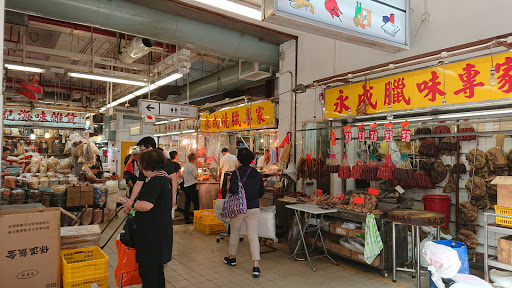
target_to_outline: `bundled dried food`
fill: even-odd
[[[377,181],[378,179],[377,175],[378,173],[379,165],[377,160],[376,155],[370,155],[370,160],[363,170],[363,179],[369,182],[372,181]]]
[[[46,159],[42,159],[40,163],[39,169],[39,173],[47,173],[47,161]]]
[[[467,202],[461,202],[459,205],[460,216],[462,221],[471,222],[475,221],[477,219],[478,215],[478,208],[472,205],[471,203]]]
[[[459,175],[463,175],[467,173],[467,171],[466,166],[462,163],[457,164],[459,165],[455,164],[452,168],[452,173],[455,174],[459,173]]]
[[[433,128],[432,134],[450,134],[451,132],[451,130],[449,126],[445,125],[440,125],[442,126],[437,126]]]
[[[476,248],[479,244],[478,240],[475,234],[472,232],[466,229],[460,229],[458,234],[457,236],[457,240],[462,242],[466,244],[468,248]]]
[[[496,170],[496,168],[502,168],[507,167],[508,163],[507,158],[505,154],[501,148],[495,147],[490,149],[485,153],[485,155],[487,159],[491,170]]]
[[[38,190],[29,190],[27,193],[28,203],[41,203],[42,197],[42,193]]]
[[[72,169],[72,162],[70,158],[67,158],[59,160],[59,162],[57,170],[58,173],[63,174],[68,174],[70,173],[66,173],[58,172],[59,170],[63,170]]]
[[[41,177],[43,178],[39,179],[39,186],[42,187],[49,187],[50,185],[50,179],[46,177]]]
[[[443,138],[438,146],[439,149],[446,152],[456,152],[457,150],[457,140],[454,138],[456,137],[447,137]]]
[[[39,178],[35,177],[32,177],[28,179],[27,183],[27,187],[30,189],[39,189],[40,185],[39,187]]]
[[[485,196],[486,194],[487,188],[486,190],[486,185],[483,179],[477,176],[475,176],[469,178],[466,183],[466,189],[471,198],[481,198]]]
[[[397,144],[398,150],[400,154],[411,154],[412,150],[412,146],[411,142],[406,142],[398,141],[396,142]]]
[[[16,188],[16,183],[17,181],[15,176],[5,176],[4,181],[4,187],[8,188],[12,188],[12,189]]]
[[[73,175],[69,177],[68,180],[68,184],[71,185],[78,185],[79,183],[78,178],[75,176]]]
[[[431,157],[433,158],[438,156],[439,154],[439,150],[435,140],[429,138],[422,141],[422,142],[418,151],[419,154],[426,157]]]
[[[26,194],[24,190],[12,190],[10,194],[9,204],[25,204],[25,198]]]
[[[431,171],[433,168],[433,163],[430,158],[428,158],[425,160],[420,162],[419,169],[423,171],[429,175],[430,175]]]
[[[415,176],[415,172],[411,164],[410,159],[407,154],[402,154],[401,157],[399,164],[397,168],[394,173],[394,177],[397,182],[400,183],[405,183],[413,181]]]
[[[94,164],[94,163],[96,160],[96,155],[100,152],[99,150],[94,143],[93,144],[92,138],[90,138],[84,148],[83,157],[83,161],[80,162],[88,164]]]
[[[336,207],[344,209],[356,211],[361,212],[372,212],[375,214],[382,214],[382,211],[375,209],[378,201],[376,197],[372,195],[368,195],[363,193],[353,193],[348,199],[348,201],[344,201],[344,204],[337,204]]]
[[[47,171],[49,172],[53,172],[53,173],[57,172],[59,161],[56,157],[55,159],[53,156],[47,160]]]
[[[458,130],[459,133],[472,133],[476,132],[475,128],[473,126],[469,125],[462,125]],[[458,138],[462,141],[469,141],[476,140],[477,136],[475,135],[467,135],[463,136],[459,136]]]
[[[80,220],[81,221],[81,225],[90,225],[92,221],[93,213],[93,208],[84,208],[83,214]]]
[[[432,132],[430,128],[424,127],[420,127],[416,128],[414,135],[427,135],[432,134]]]
[[[443,193],[449,193],[456,192],[456,183],[452,172],[452,168],[451,165],[446,165],[449,172],[448,180],[444,188],[443,189]]]
[[[4,188],[0,189],[0,205],[8,205],[10,201],[10,198],[11,190],[7,188]]]
[[[351,176],[351,169],[347,158],[347,154],[345,154],[344,157],[344,159],[339,167],[338,173],[338,177],[342,179],[349,179]]]
[[[422,171],[417,171],[414,175],[414,187],[422,189],[432,189],[435,187],[434,186],[431,179],[429,175]]]
[[[329,207],[333,207],[337,205],[338,204],[342,203],[342,200],[331,196],[329,195],[322,195],[312,194],[311,196],[307,197],[299,196],[298,199],[307,203],[320,205]]]
[[[364,161],[360,158],[360,155],[358,155],[358,159],[355,164],[355,165],[352,166],[351,177],[351,178],[358,179],[363,179],[363,172],[364,168],[366,165]]]
[[[92,217],[92,222],[91,224],[93,225],[101,223],[103,219],[103,210],[98,208],[96,209],[94,209]]]
[[[329,173],[338,173],[339,167],[339,163],[336,157],[336,154],[330,154],[329,158],[326,161],[327,171],[328,169]]]
[[[393,180],[396,167],[392,160],[391,155],[392,154],[386,154],[378,169],[377,176],[378,179],[389,180]]]
[[[476,149],[471,149],[466,157],[466,159],[471,167],[479,169],[483,168],[486,164],[486,158],[484,152],[480,150]]]
[[[66,204],[67,199],[66,194],[66,192],[67,186],[63,185],[56,185],[51,187],[53,191],[52,197],[50,203],[51,206],[56,207],[64,207]]]
[[[39,171],[39,167],[42,160],[42,157],[40,156],[34,156],[36,157],[32,157],[29,167],[31,173],[37,173]]]
[[[478,199],[471,199],[470,202],[473,205],[484,211],[493,207],[490,202],[488,198],[482,198]]]
[[[442,162],[440,158],[437,158],[435,162],[434,163],[433,168],[431,174],[431,178],[433,185],[438,184],[444,180],[446,178],[447,172],[448,171],[444,164]]]

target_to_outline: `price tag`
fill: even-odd
[[[318,195],[323,195],[323,191],[319,189],[318,190],[317,188],[315,193]]]
[[[338,198],[339,200],[343,200],[344,198],[344,194],[338,194]]]
[[[370,133],[370,142],[377,142],[378,140],[378,131],[376,130],[371,130]]]
[[[345,139],[345,143],[348,143],[352,141],[352,133],[351,131],[347,131],[344,133]]]
[[[311,155],[310,154],[306,154],[306,158],[309,159],[311,159]]]
[[[369,188],[368,191],[368,193],[372,195],[377,195],[378,197],[379,193],[379,190],[374,188]]]
[[[398,184],[395,188],[395,190],[401,194],[402,194],[406,191],[400,186]]]
[[[401,141],[404,142],[410,142],[411,140],[411,130],[407,129],[403,129],[402,131],[401,129]]]
[[[366,135],[364,130],[360,130],[359,132],[358,130],[358,142],[363,142],[367,139],[365,137]]]
[[[332,146],[336,146],[336,134],[333,130],[333,132],[331,132],[331,138]]]
[[[364,197],[354,197],[354,203],[357,204],[364,204]]]
[[[389,129],[388,129],[384,131],[384,141],[387,142],[392,142],[394,141],[393,136],[393,130]]]

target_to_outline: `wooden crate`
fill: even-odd
[[[511,263],[512,265],[512,235],[504,237],[498,239],[497,257],[499,262],[505,263],[510,265]]]

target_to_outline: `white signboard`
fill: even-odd
[[[147,100],[140,99],[138,103],[139,109],[139,113],[145,115],[161,116],[165,117],[188,118],[197,119],[198,115],[198,110],[196,106],[185,105],[179,104],[174,104],[163,102]]]
[[[386,50],[407,49],[409,44],[409,0],[264,0],[264,21],[270,22],[322,36],[343,40]],[[390,45],[395,48],[385,47]]]
[[[68,111],[57,111],[49,109],[40,109],[10,108],[4,108],[3,120],[5,125],[25,126],[50,127],[56,128],[60,127],[65,128],[83,128],[85,124],[85,118],[83,113]]]

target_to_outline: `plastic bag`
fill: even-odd
[[[12,176],[6,176],[4,180],[4,187],[9,188],[16,188],[16,177]]]
[[[29,166],[30,168],[30,172],[33,173],[37,173],[39,171],[39,167],[42,160],[42,157],[38,156],[36,156],[32,158]]]
[[[275,206],[270,206],[268,207],[264,207],[260,208],[260,211],[258,217],[258,226],[257,231],[258,237],[261,237],[275,240],[277,239],[276,235],[275,216],[276,210]],[[246,226],[244,221],[241,226],[241,230],[240,235],[247,235],[247,231]]]
[[[88,141],[84,148],[83,159],[85,164],[86,163],[92,163],[93,165],[96,160],[96,155],[100,152],[99,150],[93,142],[91,137]]]
[[[70,158],[65,158],[67,159],[63,159],[59,160],[58,168],[56,169],[61,170],[71,169],[72,167],[72,163]],[[59,172],[57,173],[64,174],[70,174],[68,173],[63,173]]]
[[[47,173],[47,161],[48,160],[44,159],[42,160],[41,161],[39,167],[39,173]]]
[[[124,287],[134,285],[142,284],[142,280],[140,278],[138,269],[138,265],[135,259],[136,251],[134,248],[130,248],[123,245],[119,239],[116,239],[116,245],[118,257],[118,263],[115,269],[115,277],[116,283],[118,287]],[[122,283],[120,283],[121,273],[122,275]]]
[[[59,161],[58,159],[52,156],[52,157],[47,160],[47,171],[50,172],[56,172],[58,167]]]
[[[461,266],[461,262],[456,251],[446,246],[432,242],[426,242],[422,252],[428,264],[428,269],[432,274],[432,279],[438,288],[446,288],[441,278],[451,278],[455,276]]]
[[[118,186],[120,190],[126,190],[127,188],[126,180],[124,178],[119,181],[119,185]]]
[[[50,179],[46,177],[41,177],[43,178],[39,179],[39,186],[42,187],[49,187],[50,185]]]
[[[451,278],[451,279],[455,281],[456,283],[449,287],[452,288],[490,288],[494,287],[482,279],[478,278],[477,276],[465,274],[456,274],[455,276]],[[502,286],[505,287],[511,287],[509,286]],[[491,275],[491,279],[492,281],[492,277]]]
[[[31,177],[28,181],[27,185],[29,189],[39,189],[39,185],[40,183],[39,178],[35,177]]]

